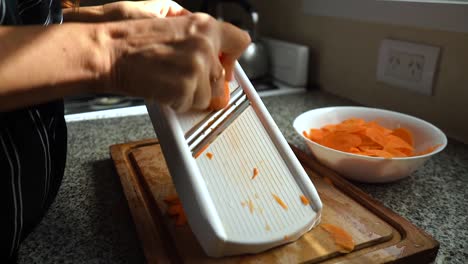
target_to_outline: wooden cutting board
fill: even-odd
[[[176,226],[173,219],[166,214],[167,207],[162,199],[176,193],[159,145],[155,139],[110,146],[110,150],[128,202],[146,258],[148,263],[295,263],[370,263],[398,262],[407,263],[427,263],[435,259],[439,245],[433,238],[367,195],[334,172],[321,165],[311,156],[292,146],[295,153],[314,183],[324,205],[321,223],[331,224],[340,227],[352,236],[356,246],[351,253],[341,253],[332,236],[319,225],[295,242],[269,250],[260,254],[218,258],[212,258],[205,255],[188,225]]]

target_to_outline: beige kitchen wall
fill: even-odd
[[[260,17],[260,32],[265,35],[307,45],[311,48],[310,84],[318,83],[320,88],[334,94],[348,98],[364,105],[385,108],[410,114],[424,119],[434,124],[443,130],[448,136],[468,143],[468,34],[425,29],[357,21],[348,19],[312,16],[303,14],[301,7],[302,0],[253,0],[259,11]],[[440,57],[433,89],[433,96],[422,95],[400,88],[376,82],[376,70],[378,51],[381,41],[386,38],[408,41],[441,47]]]

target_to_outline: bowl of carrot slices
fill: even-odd
[[[398,180],[408,176],[426,162],[432,156],[443,150],[447,144],[447,139],[444,133],[433,125],[421,119],[409,115],[387,110],[363,107],[329,107],[311,110],[302,114],[296,118],[293,124],[296,131],[303,137],[311,151],[319,162],[350,179],[362,182],[388,182]]]

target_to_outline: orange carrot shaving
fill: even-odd
[[[333,184],[332,180],[328,177],[323,177],[323,181],[327,184],[333,186]]]
[[[241,202],[241,206],[244,207],[245,207],[246,203],[245,202]]]
[[[331,235],[334,240],[335,244],[341,249],[337,250],[342,253],[346,253],[350,252],[354,249],[355,243],[351,235],[341,228],[337,226],[330,224],[323,223],[320,226]]]
[[[177,226],[181,226],[186,224],[187,222],[187,218],[182,206],[180,200],[177,195],[171,195],[165,198],[164,199],[164,200],[168,205],[167,211],[166,211],[169,216],[176,218],[175,225]]]
[[[247,204],[249,208],[250,213],[253,213],[254,211],[254,207],[253,202],[249,199],[247,202]]]
[[[310,202],[309,201],[304,195],[300,195],[300,199],[303,204],[305,205],[309,205]]]
[[[197,159],[209,146],[209,144],[206,145],[195,154],[194,158]]]
[[[277,203],[284,209],[287,210],[288,208],[288,207],[281,198],[274,194],[272,194]]]
[[[285,235],[283,239],[285,240],[283,241],[288,241],[289,240],[289,236],[287,235]]]
[[[427,154],[435,150],[439,145],[431,147],[424,151],[419,152],[415,152],[413,135],[408,129],[400,127],[393,130],[384,127],[380,125],[375,121],[367,122],[362,119],[352,118],[343,121],[338,124],[328,124],[319,129],[311,128],[308,132],[303,130],[303,135],[307,138],[317,143],[330,148],[359,155],[388,158],[408,157]]]
[[[256,178],[259,172],[260,171],[256,168],[253,169],[253,174],[252,179]]]
[[[207,151],[206,156],[211,160],[212,159],[214,155],[212,154],[214,153],[208,152]]]
[[[171,205],[172,204],[176,204],[180,203],[180,201],[178,195],[174,194],[172,195],[170,195],[163,199],[163,201],[167,204]]]

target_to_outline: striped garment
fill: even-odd
[[[21,241],[27,236],[40,221],[55,197],[62,179],[65,165],[67,136],[64,112],[63,101],[55,101],[44,104],[8,112],[0,112],[0,187],[3,224],[0,227],[0,260],[14,261]],[[0,0],[0,25],[25,25],[34,24],[45,25],[62,22],[62,14],[59,0]]]

